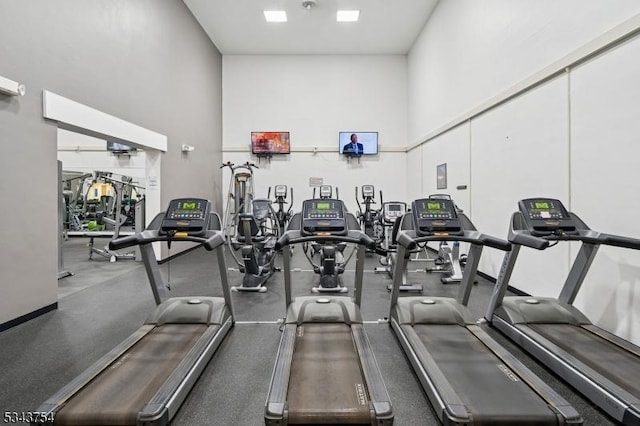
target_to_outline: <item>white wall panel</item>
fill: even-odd
[[[422,164],[423,158],[423,154],[426,144],[408,152],[406,163],[407,167],[406,171],[407,179],[406,185],[407,189],[407,199],[403,201],[410,202],[410,201],[424,196],[424,175],[425,171]]]
[[[566,76],[548,83],[473,120],[471,124],[471,176],[472,188],[471,195],[472,219],[479,231],[506,239],[511,214],[517,209],[517,203],[520,199],[539,196],[568,200],[569,196],[567,80]],[[568,250],[566,246],[561,245],[541,253],[534,253],[530,248],[522,250],[512,278],[512,285],[531,294],[546,296],[557,295],[560,286],[568,270],[567,262]],[[504,253],[486,248],[479,269],[497,278]]]
[[[640,145],[637,140],[640,133],[640,87],[637,82],[640,71],[640,39],[637,38],[571,72],[572,132],[571,158],[572,182],[572,208],[591,228],[604,232],[640,238],[640,222],[637,215],[640,207]],[[591,320],[618,335],[640,345],[640,252],[602,246],[575,304],[582,309]]]
[[[408,140],[412,143],[418,142],[425,135],[530,76],[589,42],[593,39],[640,12],[640,2],[633,0],[621,0],[604,4],[601,0],[483,0],[449,0],[440,2],[410,52],[408,62],[409,109]]]

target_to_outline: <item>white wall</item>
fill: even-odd
[[[297,207],[302,199],[310,198],[309,177],[322,177],[325,183],[340,187],[340,195],[351,211],[355,211],[354,188],[363,184],[374,184],[377,193],[382,189],[385,199],[405,199],[406,176],[403,170],[407,155],[402,151],[406,145],[406,113],[407,109],[406,56],[244,56],[224,55],[223,62],[223,160],[235,162],[253,161],[261,167],[255,174],[256,196],[266,197],[268,186],[278,184],[293,186]],[[291,131],[291,155],[275,157],[269,163],[263,160],[261,164],[250,153],[250,132],[269,131]],[[379,155],[348,161],[338,154],[338,131],[379,131]],[[227,190],[230,173],[226,169],[223,174],[223,195]],[[314,147],[318,147],[318,153],[312,153]]]
[[[604,3],[599,0],[483,0],[448,0],[440,2],[408,55],[409,118],[408,123],[408,139],[410,143],[419,142],[423,136],[545,67],[629,18],[640,11],[640,3],[635,0],[622,0]]]
[[[636,195],[640,189],[637,162],[639,148],[637,142],[640,93],[636,82],[640,71],[640,39],[636,38],[591,59],[561,75],[521,93],[523,81],[532,81],[559,61],[586,51],[595,39],[638,19],[640,2],[620,1],[603,6],[599,1],[487,1],[455,0],[440,3],[408,55],[408,144],[429,141],[408,153],[409,159],[422,155],[422,167],[408,171],[408,183],[420,179],[427,190],[434,186],[435,163],[469,164],[469,198],[471,218],[480,231],[506,238],[510,215],[516,208],[518,199],[534,196],[558,197],[596,230],[640,237],[640,227],[634,214],[640,207]],[[595,323],[640,345],[640,315],[638,278],[640,271],[640,256],[629,251],[602,247],[576,303]],[[543,252],[523,248],[511,284],[531,294],[557,296],[576,251],[576,246],[558,246]],[[501,253],[487,249],[479,269],[496,277],[502,260]],[[451,136],[467,125],[470,144],[468,152],[461,149],[461,139]],[[510,92],[518,94],[506,103],[490,105]],[[436,137],[432,137],[456,122],[464,123]]]
[[[567,167],[569,161],[567,124],[568,112],[566,97],[566,76],[548,83],[510,102],[492,110],[473,120],[471,124],[471,157],[472,161],[471,188],[472,219],[479,231],[506,239],[511,215],[517,208],[519,199],[540,196],[569,200],[569,179]],[[543,296],[556,296],[559,284],[568,271],[567,261],[568,249],[566,245],[560,245],[541,253],[526,249],[522,250],[512,278],[511,285],[532,294]],[[487,248],[484,253],[479,269],[497,278],[503,257],[503,252]],[[544,262],[545,268],[539,268],[540,262]]]
[[[601,57],[582,66],[571,73],[571,154],[571,205],[575,212],[595,230],[640,238],[640,222],[637,215],[640,210],[640,145],[637,140],[640,133],[640,87],[637,82],[640,71],[640,39],[636,38]],[[615,333],[633,337],[636,342],[640,341],[640,253],[609,247],[601,247],[576,303],[590,313],[590,317]]]

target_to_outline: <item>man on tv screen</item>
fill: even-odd
[[[362,155],[364,151],[362,143],[358,143],[358,139],[357,134],[353,133],[352,133],[350,137],[351,142],[345,145],[343,149],[343,153],[347,154]]]

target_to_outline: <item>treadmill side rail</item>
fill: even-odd
[[[276,361],[270,385],[270,391],[267,397],[265,412],[265,424],[268,426],[273,426],[286,424],[286,399],[288,387],[290,371],[290,366],[292,361],[295,342],[296,324],[286,324],[282,334],[278,352],[276,357]]]
[[[441,423],[446,424],[470,423],[469,410],[450,385],[448,381],[433,359],[425,349],[412,327],[407,325],[401,326],[393,316],[390,323],[411,363]]]
[[[603,376],[533,330],[525,324],[514,326],[496,314],[493,322],[494,326],[536,358],[542,362],[550,369],[613,417],[619,421],[626,419],[623,424],[634,425],[640,425],[640,410],[635,409],[640,405],[640,400]]]
[[[353,339],[360,358],[360,363],[369,392],[369,396],[373,408],[372,417],[373,424],[380,426],[389,425],[393,425],[393,414],[390,399],[369,340],[361,324],[354,324],[351,326]]]
[[[467,326],[468,329],[499,358],[525,382],[541,397],[552,407],[561,414],[564,419],[565,424],[583,424],[583,420],[574,407],[532,372],[514,356],[501,346],[494,341],[486,332],[477,326]]]
[[[163,425],[169,423],[165,421],[173,418],[187,395],[232,326],[232,318],[228,315],[222,326],[210,325],[201,337],[160,388],[154,396],[138,415],[138,424],[150,425],[154,424]]]

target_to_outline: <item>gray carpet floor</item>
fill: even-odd
[[[0,413],[33,411],[50,396],[139,327],[155,305],[142,263],[126,260],[111,263],[106,257],[89,260],[85,239],[72,239],[64,243],[65,267],[76,275],[59,280],[59,309],[0,333]],[[279,272],[269,279],[267,293],[233,293],[237,324],[222,344],[176,415],[173,425],[262,425],[265,401],[280,336],[276,321],[285,314],[283,273]],[[390,280],[386,275],[373,273],[379,259],[376,255],[367,257],[362,309],[367,331],[393,404],[396,425],[437,425],[438,421],[394,334],[387,323],[376,321],[388,317],[389,297],[386,287]],[[163,277],[170,282],[173,296],[194,295],[222,296],[215,255],[200,248],[162,265]],[[486,326],[487,332],[573,405],[589,425],[607,425],[615,422],[494,329]],[[436,296],[456,296],[458,285],[441,285],[438,274],[426,274],[422,263],[410,262],[409,281],[424,284],[424,294]],[[294,295],[307,295],[318,280],[298,246],[293,255]],[[483,314],[494,286],[480,277],[471,295],[470,307],[480,318]],[[230,284],[239,285],[243,277],[227,251]],[[354,260],[342,277],[343,283],[352,289]]]

